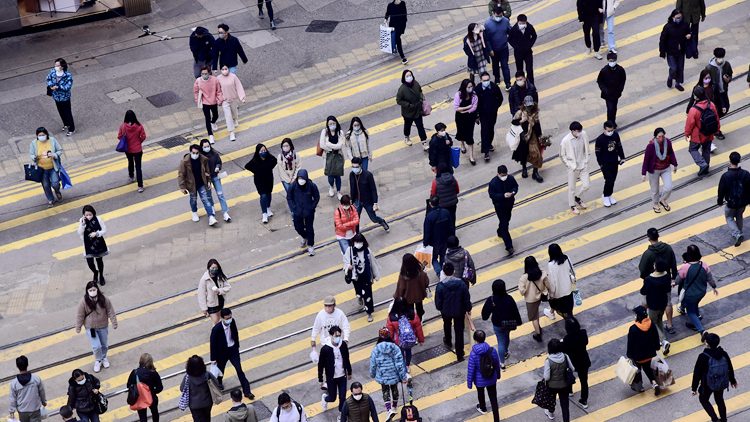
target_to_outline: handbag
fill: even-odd
[[[123,135],[120,139],[116,149],[117,152],[122,152],[126,153],[128,152],[128,148],[127,139],[126,135]]]
[[[637,367],[633,363],[631,360],[623,356],[622,355],[619,359],[615,369],[615,373],[618,378],[627,385],[631,385],[638,371]]]
[[[520,137],[522,130],[521,125],[512,125],[509,130],[506,136],[506,142],[511,151],[514,152],[517,148],[520,143]]]
[[[693,58],[697,52],[696,44],[693,38],[692,38],[688,40],[687,39],[685,46],[685,50],[686,58]]]
[[[179,409],[183,411],[188,408],[189,404],[189,376],[185,374],[184,383],[183,381],[184,386],[178,403]]]
[[[207,382],[208,382],[210,392],[212,400],[214,405],[220,404],[223,400],[223,394],[216,383],[210,377]]]
[[[96,410],[98,414],[104,414],[108,409],[108,401],[107,397],[100,393],[97,393],[94,397],[95,406],[95,410]]]
[[[128,387],[128,393],[126,401],[130,406],[134,405],[140,396],[140,392],[137,386],[139,382],[139,380],[135,369],[131,372],[131,376],[135,375],[136,382]]]
[[[423,116],[428,116],[431,114],[432,108],[431,104],[423,99],[421,105]]]
[[[219,179],[223,179],[227,177],[228,175],[226,171],[223,170],[216,174]]]
[[[681,303],[684,299],[688,286],[692,285],[692,283],[684,283],[679,293],[678,300]],[[693,283],[697,278],[703,268],[702,265],[702,261],[699,261],[699,269],[698,271],[692,280]]]
[[[149,408],[153,403],[153,397],[149,386],[144,383],[140,382],[136,372],[135,378],[137,383],[129,388],[127,401],[130,406],[130,409],[135,411]],[[131,398],[135,388],[135,399],[131,404]]]
[[[543,302],[547,302],[549,301],[549,297],[548,294],[541,293],[541,291],[538,287],[538,286],[535,281],[532,281],[532,282],[540,293],[541,298],[539,299]]]
[[[53,96],[53,91],[49,85],[47,85],[46,88],[46,92],[47,96]]]
[[[574,302],[574,306],[578,307],[582,305],[582,298],[580,292],[577,288],[576,284],[574,283],[572,287],[573,287],[572,295],[573,295]]]
[[[41,183],[43,178],[44,170],[36,165],[24,165],[25,180],[32,181],[37,183]]]
[[[464,258],[464,267],[462,275],[462,277],[465,281],[470,282],[473,280],[474,276],[473,272],[470,267],[469,264],[468,257],[468,253],[465,249]]]
[[[656,354],[658,355],[652,359],[650,366],[653,371],[658,384],[660,388],[667,388],[672,385],[676,384],[672,371],[666,362],[660,354]]]
[[[454,168],[458,168],[460,164],[460,161],[461,151],[459,147],[451,147],[451,163]]]
[[[344,174],[343,170],[345,161],[342,154],[338,151],[333,151],[326,154],[325,171],[324,170],[325,175],[330,176],[343,176]]]
[[[423,268],[432,268],[432,264],[433,246],[426,246],[419,244],[414,254],[418,261],[423,264]]]
[[[536,391],[532,399],[532,403],[544,409],[548,410],[552,413],[554,412],[556,403],[554,398],[550,392],[548,387],[546,381],[542,380],[537,383]]]
[[[566,367],[565,380],[568,385],[571,386],[576,383],[576,379],[574,374],[570,367]]]
[[[426,298],[432,298],[432,293],[431,289],[428,284],[428,287],[426,287]]]

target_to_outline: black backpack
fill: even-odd
[[[730,190],[726,196],[727,206],[734,209],[742,207],[741,206],[744,194],[744,187],[742,182],[742,178],[738,178],[738,179],[732,182]]]
[[[700,126],[699,131],[702,135],[707,136],[713,135],[718,132],[719,126],[719,121],[716,112],[710,107],[710,103],[707,103],[707,106],[704,110],[697,105],[692,106],[700,111]]]
[[[484,378],[488,379],[493,377],[496,373],[496,368],[494,360],[492,357],[492,349],[487,353],[481,355],[480,360],[480,373]]]
[[[302,406],[297,402],[293,400],[292,399],[292,403],[296,408],[299,414],[299,421],[301,422],[302,415],[303,411]],[[282,410],[280,405],[278,405],[276,411],[276,416],[277,420],[279,420],[281,411]]]

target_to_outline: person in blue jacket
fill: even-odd
[[[61,58],[55,59],[54,67],[47,76],[46,80],[46,84],[48,88],[48,95],[51,95],[55,101],[58,112],[64,125],[63,131],[67,131],[67,136],[72,136],[75,132],[75,125],[71,108],[71,91],[73,83],[73,79],[68,69],[67,62]]]
[[[441,207],[439,199],[436,195],[430,198],[429,203],[429,210],[424,220],[423,233],[423,246],[433,246],[432,262],[433,268],[438,276],[446,259],[447,243],[449,237],[455,235],[455,227],[453,219],[449,211]]]
[[[508,64],[509,54],[508,39],[511,27],[508,19],[504,17],[502,8],[499,5],[494,8],[492,17],[485,22],[485,41],[490,53],[495,83],[499,85],[501,67],[505,86],[505,90],[509,92],[511,85],[511,78]]]
[[[218,69],[226,65],[231,73],[236,74],[236,69],[238,65],[237,55],[242,59],[243,64],[247,64],[248,60],[243,49],[239,39],[230,35],[229,30],[229,26],[224,23],[218,24],[218,40],[214,43],[213,50],[213,60],[212,67],[214,75],[218,75]]]
[[[302,238],[300,248],[308,247],[308,252],[310,256],[314,256],[314,218],[316,208],[320,199],[319,191],[317,187],[308,177],[308,172],[304,169],[300,169],[295,182],[291,184],[287,193],[287,200],[291,210],[295,229]]]
[[[201,68],[211,63],[213,56],[212,50],[215,42],[214,38],[206,28],[198,26],[190,36],[189,43],[194,60],[193,68],[195,78],[200,77]]]
[[[407,383],[407,378],[406,371],[401,350],[393,341],[387,327],[382,327],[379,331],[379,336],[378,341],[371,354],[370,361],[370,377],[375,379],[377,383],[381,384],[381,388],[386,409],[388,412],[386,420],[392,420],[397,413],[399,395],[398,394],[398,382]]]
[[[501,376],[500,371],[500,364],[499,357],[495,349],[485,342],[486,334],[481,330],[476,330],[473,337],[477,344],[473,345],[468,361],[467,382],[467,386],[470,390],[473,384],[477,386],[478,402],[476,408],[482,415],[487,413],[484,391],[486,387],[492,409],[494,422],[499,422],[499,413],[497,395],[497,383]],[[481,371],[481,360],[484,355],[490,355],[494,363],[494,370],[491,377],[485,377]]]

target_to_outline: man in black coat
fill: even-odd
[[[601,93],[601,98],[605,99],[607,110],[607,120],[616,123],[616,119],[618,99],[621,97],[626,81],[626,73],[623,67],[617,64],[617,54],[610,51],[607,55],[608,64],[600,70],[597,80]]]
[[[212,362],[216,364],[219,370],[223,373],[227,362],[231,362],[235,369],[241,384],[244,396],[251,400],[255,398],[250,389],[250,385],[242,369],[239,350],[239,339],[238,330],[229,308],[223,308],[221,312],[222,321],[214,325],[210,338],[210,358]],[[223,389],[222,377],[216,377],[220,384],[219,388]]]
[[[523,72],[525,63],[526,74],[530,83],[534,82],[533,73],[533,55],[532,48],[537,39],[537,34],[533,26],[527,22],[527,16],[524,14],[520,14],[517,19],[517,23],[511,28],[509,36],[509,43],[514,49],[514,55],[516,64],[517,72]]]
[[[503,97],[501,89],[492,81],[488,72],[483,72],[480,77],[482,83],[475,89],[478,99],[478,104],[477,111],[479,116],[477,121],[481,124],[481,151],[485,156],[485,161],[489,161],[489,153],[492,149],[492,144],[495,133],[494,129],[497,119],[498,110],[503,102]]]
[[[539,102],[538,93],[534,84],[528,81],[523,71],[517,71],[515,75],[515,81],[509,93],[509,106],[511,115],[513,118],[522,104],[525,97],[530,95],[538,105]]]
[[[382,226],[387,233],[390,227],[384,219],[375,215],[378,210],[378,198],[377,187],[372,173],[362,168],[360,157],[353,157],[351,161],[352,170],[350,174],[350,196],[354,203],[355,208],[360,216],[363,208],[366,210],[371,221]],[[359,232],[359,226],[356,231]]]
[[[432,262],[433,268],[439,277],[446,258],[447,242],[449,237],[455,235],[455,227],[450,212],[440,206],[439,198],[436,196],[432,196],[429,201],[429,205],[430,209],[426,216],[424,221],[423,246],[433,246]]]
[[[708,333],[705,337],[707,347],[697,358],[693,374],[691,387],[693,396],[699,394],[699,399],[704,409],[708,414],[712,421],[727,421],[726,407],[723,396],[724,390],[724,384],[718,389],[713,389],[709,387],[709,381],[707,377],[709,370],[709,365],[711,360],[718,362],[720,368],[726,368],[724,374],[724,380],[711,380],[712,385],[717,381],[721,384],[726,383],[726,389],[731,385],[736,389],[738,385],[735,375],[733,365],[729,356],[726,351],[719,346],[720,338],[716,333]],[[719,412],[718,418],[709,400],[713,393]],[[700,394],[698,391],[700,386]]]
[[[189,43],[194,60],[193,68],[195,78],[200,77],[201,68],[206,65],[210,65],[213,56],[212,49],[215,41],[214,38],[206,28],[198,26],[190,36]]]
[[[730,154],[730,168],[721,177],[718,188],[718,195],[717,202],[719,206],[724,205],[725,218],[728,226],[732,231],[732,235],[735,240],[735,247],[739,247],[744,239],[742,232],[743,224],[743,214],[746,206],[750,204],[750,172],[739,167],[741,157],[739,153],[735,151]],[[726,198],[726,204],[723,203]]]
[[[231,73],[236,74],[236,69],[238,65],[238,60],[238,54],[244,64],[247,64],[248,60],[242,47],[240,41],[229,33],[229,25],[222,23],[218,25],[218,33],[219,39],[215,42],[213,50],[213,57],[212,68],[214,71],[214,75],[218,75],[219,70],[226,65]]]
[[[492,200],[499,223],[497,233],[498,237],[503,239],[508,255],[512,255],[514,251],[511,237],[509,233],[509,223],[516,195],[518,191],[518,185],[513,176],[508,174],[506,165],[500,165],[497,169],[497,176],[494,177],[489,184],[488,193]]]
[[[463,336],[465,315],[471,311],[472,307],[468,285],[462,279],[455,277],[453,263],[447,261],[443,268],[446,278],[437,285],[435,295],[435,305],[437,310],[441,312],[444,326],[444,333],[443,342],[448,348],[452,347],[451,334],[451,324],[453,325],[454,331],[457,360],[460,362],[464,360],[464,340]]]

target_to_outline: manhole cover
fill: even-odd
[[[171,137],[158,142],[157,144],[167,149],[185,145],[187,141],[184,137],[178,136],[174,136],[176,137]]]
[[[437,346],[419,353],[414,354],[412,359],[412,363],[417,364],[433,359],[445,354],[453,352],[441,344]]]
[[[260,400],[255,400],[252,405],[255,409],[257,418],[260,420],[265,420],[271,418],[271,412],[265,404]]]
[[[147,97],[147,100],[155,107],[159,108],[175,104],[182,101],[182,100],[177,94],[172,91],[169,91]]]
[[[333,32],[337,25],[338,21],[313,20],[306,29],[305,32],[324,33],[329,33]]]

